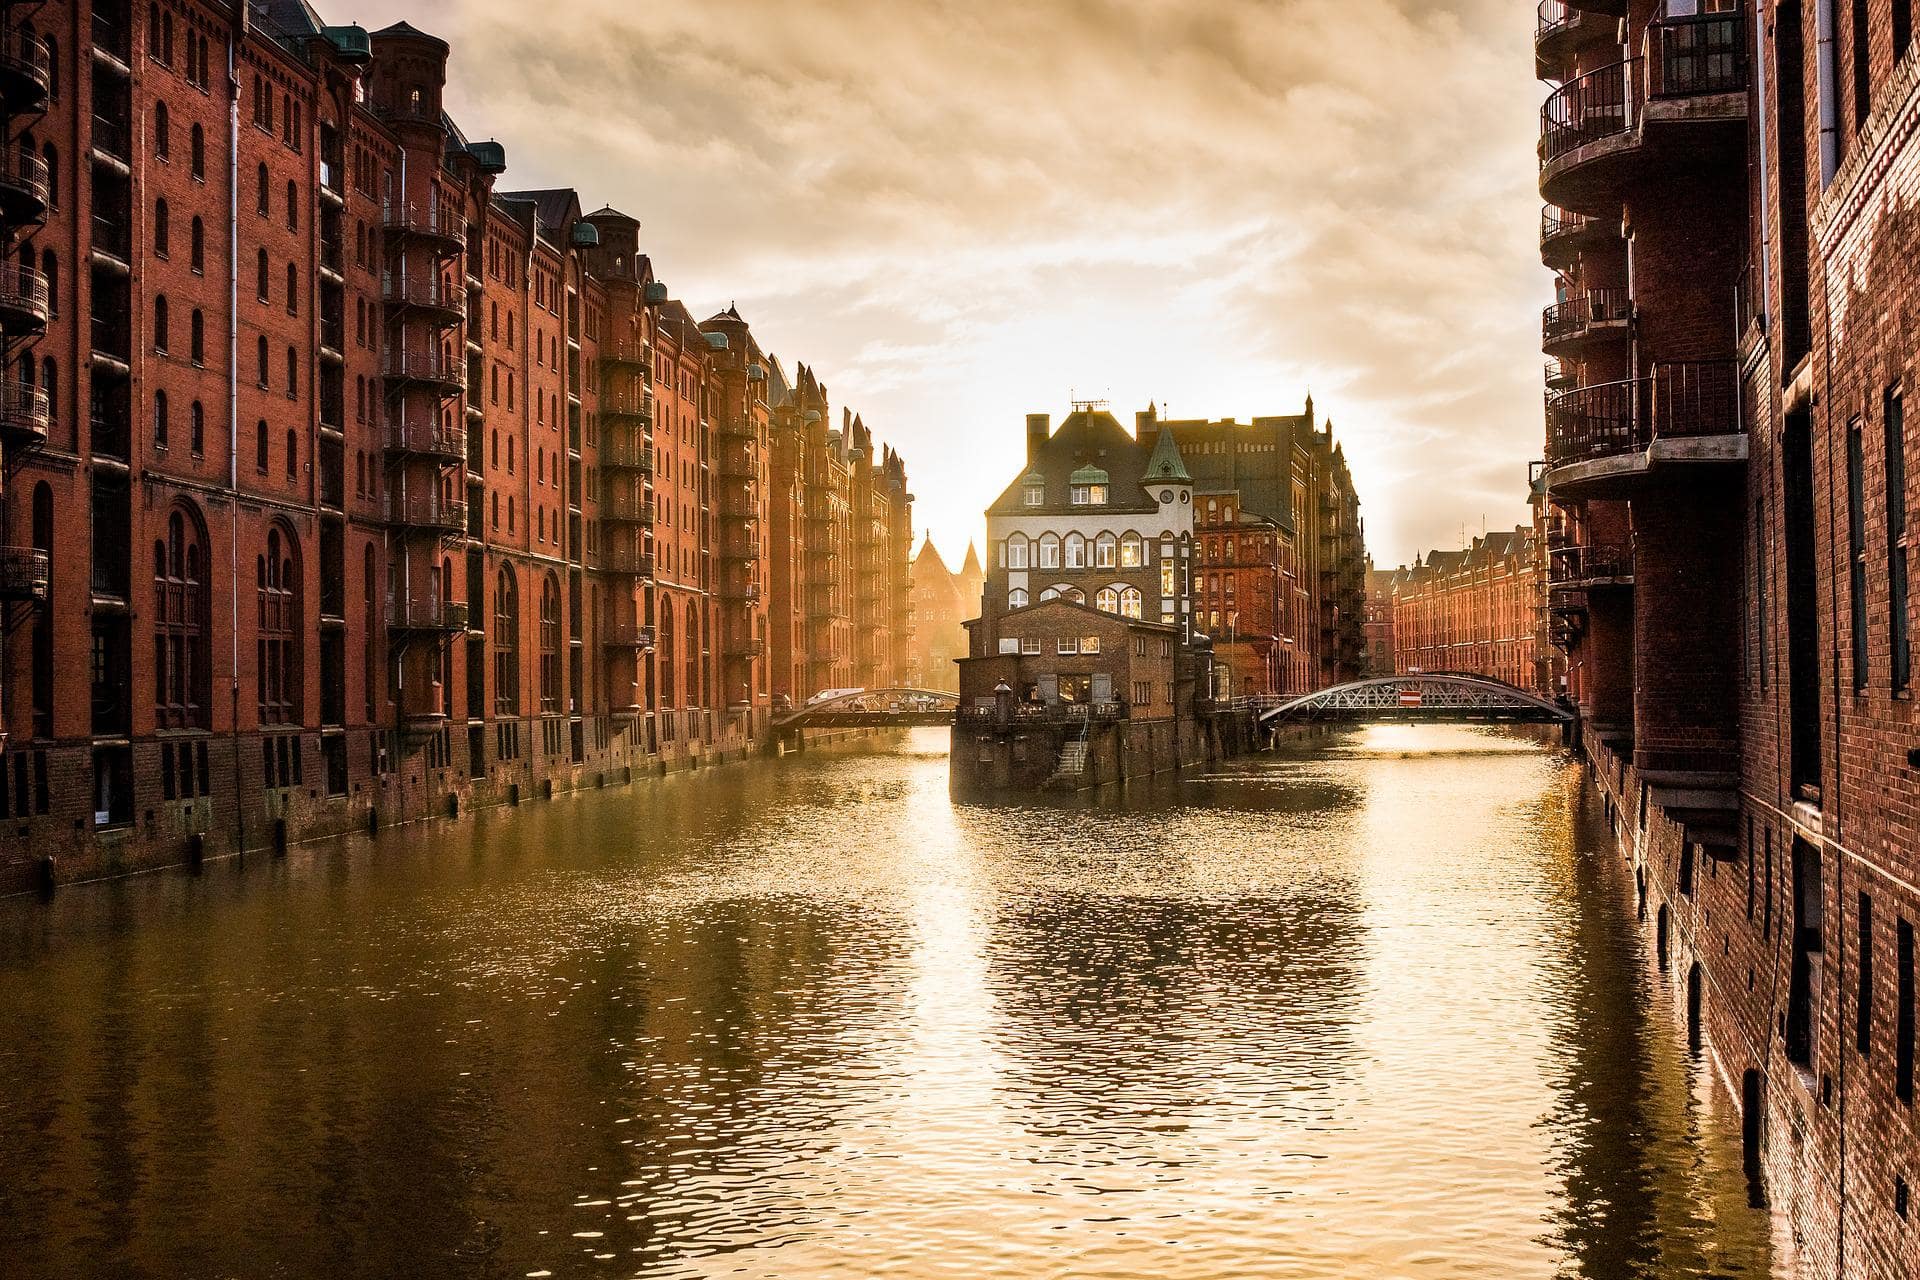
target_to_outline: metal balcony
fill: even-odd
[[[741,658],[752,659],[762,657],[766,651],[766,641],[758,637],[745,639],[728,639],[723,650],[728,658]]]
[[[31,335],[43,332],[49,316],[49,291],[46,276],[36,269],[14,262],[0,263],[0,327],[9,335]]]
[[[1633,311],[1632,300],[1626,288],[1611,287],[1594,289],[1544,308],[1542,324],[1542,347],[1552,355],[1577,354],[1602,341],[1625,338],[1629,332]]]
[[[47,166],[40,156],[22,146],[0,149],[0,221],[11,227],[37,225],[44,221],[49,204],[50,192]]]
[[[632,419],[650,425],[654,416],[654,398],[650,392],[630,391],[603,392],[599,400],[599,411],[604,419]]]
[[[1540,190],[1550,202],[1573,211],[1605,216],[1617,209],[1629,167],[1635,165],[1641,178],[1659,176],[1649,169],[1694,167],[1744,140],[1749,72],[1744,16],[1737,12],[1659,18],[1647,26],[1640,53],[1569,81],[1549,96],[1541,111]]]
[[[437,490],[414,492],[389,488],[384,496],[384,515],[387,523],[398,529],[427,531],[443,534],[459,534],[465,530],[466,505],[463,501],[446,498]]]
[[[645,344],[634,338],[622,337],[603,342],[599,347],[598,355],[603,367],[610,371],[617,369],[624,371],[632,368],[647,369],[651,367],[651,355]]]
[[[9,24],[5,29],[0,29],[0,105],[10,115],[38,114],[46,108],[51,82],[51,65],[48,48],[43,40]]]
[[[447,427],[438,419],[419,418],[411,421],[390,421],[387,425],[385,447],[389,454],[419,456],[450,463],[463,461],[466,454],[467,436],[463,426]]]
[[[1715,360],[1654,363],[1650,376],[1580,388],[1549,396],[1547,406],[1547,485],[1557,494],[1580,497],[1625,496],[1635,481],[1655,469],[1670,471],[1689,465],[1721,465],[1744,462],[1747,453],[1738,364],[1732,357]]]
[[[381,296],[384,303],[395,311],[414,310],[421,311],[442,327],[452,327],[464,320],[466,303],[464,287],[448,284],[437,272],[429,276],[411,276],[405,273],[383,272],[381,278]]]
[[[602,635],[602,642],[605,647],[611,649],[650,651],[655,648],[655,629],[651,626],[643,625],[630,620],[614,620],[607,622]]]
[[[604,438],[598,452],[599,464],[604,471],[630,471],[650,476],[654,471],[654,452],[651,446],[632,439]]]
[[[743,416],[739,417],[729,415],[721,418],[715,425],[716,435],[722,438],[756,439],[758,434],[755,423],[749,418]]]
[[[1539,0],[1535,39],[1537,76],[1542,79],[1559,80],[1564,78],[1564,69],[1575,53],[1590,45],[1612,40],[1615,36],[1617,19],[1566,0]]]
[[[594,568],[602,573],[641,578],[652,578],[655,573],[655,559],[652,554],[640,552],[633,547],[616,546],[602,546],[595,558]]]
[[[50,560],[47,552],[32,547],[0,547],[0,601],[42,603],[48,598],[50,578]]]
[[[45,442],[50,426],[49,399],[43,388],[14,379],[0,380],[0,443],[10,448],[37,446]]]
[[[1545,204],[1542,209],[1540,228],[1540,250],[1543,264],[1555,270],[1565,270],[1571,266],[1579,254],[1592,251],[1606,244],[1621,245],[1618,218],[1592,217]]]
[[[461,252],[465,243],[465,229],[458,212],[442,206],[423,206],[407,203],[395,202],[383,206],[381,225],[386,235],[421,239],[446,255]]]
[[[651,527],[655,520],[654,504],[650,495],[645,492],[636,492],[632,489],[610,485],[600,503],[599,512],[602,519],[608,522]]]
[[[413,352],[402,350],[388,350],[381,373],[391,383],[427,386],[443,394],[456,394],[465,388],[465,372],[462,362],[437,351]]]
[[[403,593],[389,592],[386,598],[386,620],[389,630],[397,632],[426,633],[457,633],[467,631],[469,619],[469,606],[467,602],[442,600],[430,595],[418,598]]]
[[[1572,589],[1587,590],[1601,587],[1633,584],[1633,566],[1631,549],[1626,545],[1570,545],[1550,549],[1548,563],[1548,584],[1551,589]]]

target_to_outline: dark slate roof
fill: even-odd
[[[578,216],[579,206],[577,192],[570,188],[500,192],[499,198],[531,203],[536,211],[540,231],[558,230],[564,233]]]
[[[325,25],[315,10],[304,0],[251,0],[251,17],[257,26],[284,44],[321,34]]]
[[[1108,621],[1119,621],[1133,628],[1159,632],[1176,633],[1179,629],[1176,624],[1168,624],[1126,617],[1120,614],[1104,612],[1092,606],[1080,603],[1064,597],[1056,597],[1017,608],[1007,610],[999,616],[1004,621],[1045,610],[1058,609],[1075,611]]]
[[[1270,520],[1290,531],[1296,528],[1291,498],[1292,456],[1296,439],[1313,434],[1308,415],[1257,417],[1247,424],[1234,421],[1170,420],[1157,423],[1159,432],[1172,432],[1199,495],[1237,493],[1243,517],[1249,514]],[[1237,449],[1214,451],[1199,446],[1221,442],[1250,443],[1274,447],[1246,454]]]
[[[1109,505],[1099,510],[1115,512],[1157,512],[1158,507],[1142,486],[1150,449],[1134,439],[1109,412],[1080,410],[1068,415],[1039,449],[1037,457],[1022,463],[1019,473],[987,510],[989,515],[1009,516],[1084,513],[1089,510],[1070,505],[1069,477],[1082,466],[1094,465],[1110,473]],[[1026,477],[1036,473],[1046,478],[1046,504],[1032,508],[1023,501]]]

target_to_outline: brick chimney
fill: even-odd
[[[1041,448],[1050,436],[1050,416],[1046,414],[1030,414],[1026,416],[1027,446],[1027,458],[1030,463],[1036,459]]]

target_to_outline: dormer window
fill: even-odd
[[[1045,504],[1045,489],[1043,484],[1028,483],[1024,488],[1024,502],[1027,507],[1039,507]]]
[[[1070,478],[1070,499],[1073,506],[1105,506],[1108,502],[1110,478],[1103,469],[1093,466],[1085,466],[1075,471]]]

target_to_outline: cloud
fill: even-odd
[[[1026,411],[1061,412],[1070,393],[1111,396],[1123,420],[1151,396],[1190,416],[1294,412],[1308,389],[1339,430],[1362,491],[1372,549],[1386,563],[1524,513],[1525,462],[1538,451],[1541,426],[1532,140],[1538,102],[1527,17],[1504,0],[1064,0],[1038,5],[1005,0],[737,0],[720,7],[619,0],[444,0],[438,5],[377,0],[356,17],[370,25],[405,17],[453,44],[449,103],[467,133],[507,143],[510,185],[570,185],[638,216],[658,271],[698,311],[736,301],[771,351],[816,366],[833,392],[906,453],[920,523],[955,555],[1018,460]]]

